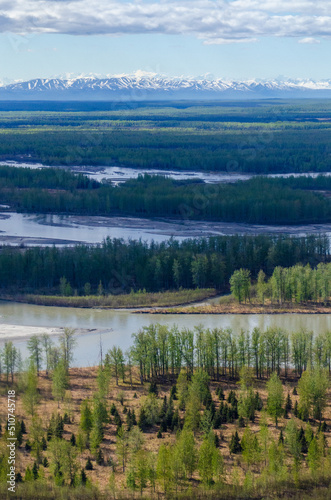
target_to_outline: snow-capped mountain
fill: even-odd
[[[107,78],[86,77],[59,79],[36,79],[24,82],[19,82],[0,86],[0,100],[104,100],[108,101],[117,100],[165,100],[188,99],[237,99],[331,97],[331,80],[315,81],[310,80],[266,81],[257,81],[253,80],[241,82],[229,81],[220,79],[212,80],[205,78],[170,78],[158,76],[121,75]]]

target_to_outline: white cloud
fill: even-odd
[[[312,37],[305,37],[307,38],[300,39],[298,42],[298,43],[303,44],[319,44],[320,42],[321,41],[317,39]]]
[[[107,34],[114,35],[151,33],[192,35],[204,40],[208,44],[213,44],[255,41],[259,36],[284,36],[301,38],[300,43],[310,43],[318,37],[331,37],[331,0],[294,0],[290,2],[283,0],[173,0],[150,1],[72,0],[0,0],[0,31],[22,34],[31,33],[63,33],[75,35]]]

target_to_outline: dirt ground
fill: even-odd
[[[64,425],[64,439],[69,440],[73,432],[77,438],[79,427],[81,401],[87,398],[92,398],[97,389],[96,381],[97,367],[93,368],[75,368],[70,370],[70,389],[72,398],[71,409],[73,419],[72,423]],[[119,386],[115,386],[115,380],[111,383],[107,400],[107,410],[114,401],[126,428],[126,416],[123,408],[134,409],[138,420],[142,397],[148,394],[149,384],[140,385],[136,374],[133,381],[132,390],[128,381],[124,383],[119,379]],[[45,372],[41,372],[39,378],[39,388],[41,399],[37,409],[37,415],[42,419],[45,436],[47,426],[53,413],[63,414],[69,411],[68,405],[64,402],[59,404],[53,399],[51,389],[51,380],[46,376]],[[237,429],[241,439],[244,430],[236,422],[229,424],[223,424],[221,429],[213,431],[220,437],[220,449],[224,458],[225,468],[225,477],[229,478],[232,473],[233,465],[239,465],[240,455],[231,456],[229,450],[229,443],[232,435]],[[113,464],[116,464],[116,483],[119,490],[125,489],[125,476],[116,456],[116,426],[108,423],[105,427],[104,438],[101,447],[105,460],[110,457]],[[29,435],[31,419],[23,408],[22,401],[18,393],[17,398],[16,419],[25,421],[27,432],[23,437],[23,444],[17,451],[17,471],[23,475],[28,464],[32,467],[35,459],[24,447]],[[87,458],[91,456],[93,471],[86,471],[87,476],[103,491],[107,490],[112,467],[105,465],[97,465],[94,458],[89,450],[85,450],[81,455],[78,451],[78,459],[81,467],[85,467]],[[158,425],[144,433],[145,443],[143,448],[156,453],[161,443],[175,442],[175,433],[163,433],[162,439],[157,439]],[[219,382],[212,381],[210,385],[213,399],[217,408],[221,405],[219,399],[215,392],[218,386],[222,386],[226,399],[231,389],[239,392],[238,382],[222,378]],[[7,385],[2,374],[0,385],[1,400],[0,415],[3,433],[6,420],[7,396]],[[276,429],[274,421],[268,417],[269,436],[278,440],[281,428],[284,428],[288,420],[281,418]],[[324,414],[328,429],[326,436],[328,446],[331,446],[331,395],[329,391],[327,407]],[[299,397],[293,395],[293,389],[297,383],[297,379],[292,375],[284,384],[284,396],[290,393],[293,405]],[[265,406],[267,399],[265,380],[256,380],[253,385],[254,390],[258,390]],[[160,402],[165,395],[170,396],[171,384],[159,384],[158,387]],[[254,433],[259,433],[259,425],[261,413],[257,411],[255,423],[249,424]],[[120,404],[118,398],[120,390],[124,392],[124,406]],[[244,479],[246,467],[241,460],[241,479]],[[202,439],[201,433],[197,433],[196,442],[199,447]],[[317,431],[318,424],[312,421],[313,432]],[[47,467],[45,471],[46,478],[50,473]],[[305,427],[304,423],[298,420],[298,425]],[[49,457],[46,449],[43,456]],[[178,401],[174,401],[174,407],[178,406]],[[9,382],[8,387],[13,387]]]

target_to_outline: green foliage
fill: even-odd
[[[99,297],[95,303],[85,296],[62,298],[50,297],[51,304],[78,305],[89,307],[95,305],[125,306],[139,304],[146,305],[152,300],[167,302],[172,297],[145,297],[142,293],[130,296],[131,280],[123,280],[125,284],[114,282],[114,276],[135,276],[136,290],[145,288],[149,292],[157,292],[163,290],[180,290],[175,282],[170,269],[174,259],[179,261],[183,269],[182,280],[179,285],[187,290],[195,287],[192,272],[192,264],[197,254],[206,256],[208,264],[204,271],[203,279],[208,287],[219,289],[227,288],[231,275],[240,268],[247,268],[252,274],[252,278],[256,278],[256,271],[261,268],[270,276],[275,268],[284,265],[291,267],[299,262],[313,266],[323,261],[328,253],[328,239],[322,236],[313,236],[298,238],[264,235],[257,236],[220,236],[207,239],[176,241],[170,240],[166,243],[158,243],[150,244],[138,241],[128,243],[121,240],[107,240],[100,245],[69,248],[32,248],[27,252],[21,252],[19,248],[4,247],[0,255],[0,279],[3,289],[14,291],[54,294],[64,273],[73,288],[82,293],[86,279],[90,280],[92,288],[96,288],[100,279],[109,286],[104,291],[112,294],[107,302],[107,297]],[[180,298],[185,302],[193,301],[213,293],[208,291],[179,292],[178,298],[172,298],[177,304]],[[322,277],[328,275],[319,268],[319,274],[321,278],[320,297],[325,296]],[[47,304],[47,296],[38,296],[34,299],[41,304]],[[155,277],[155,263],[158,259],[160,266],[160,277]],[[128,292],[121,300],[119,293]],[[144,268],[140,266],[141,259],[144,259]]]
[[[307,459],[308,466],[314,478],[315,475],[316,477],[316,474],[321,465],[322,453],[321,451],[317,440],[314,436],[309,445]]]
[[[82,430],[88,434],[91,431],[93,423],[92,418],[92,413],[89,401],[88,400],[84,400],[81,404],[80,413],[80,426]]]
[[[52,373],[52,392],[53,396],[58,402],[58,409],[59,405],[61,399],[63,401],[66,391],[69,386],[69,379],[66,365],[64,360],[61,360],[54,369]]]
[[[171,448],[165,444],[161,444],[158,452],[156,468],[157,478],[161,484],[165,493],[166,493],[169,488],[172,478],[172,457]]]
[[[215,441],[213,432],[210,432],[210,434],[206,436],[201,445],[199,451],[198,469],[202,480],[205,484],[209,485],[213,484],[215,479],[220,480],[223,473],[223,457],[217,449],[215,445]]]
[[[267,384],[268,395],[267,406],[267,410],[270,415],[275,419],[276,428],[278,424],[278,418],[282,416],[283,414],[284,397],[282,384],[276,372],[273,372]]]
[[[10,167],[0,167],[0,191],[4,202],[11,204],[21,211],[40,212],[66,212],[95,215],[109,215],[120,212],[150,216],[182,216],[193,219],[216,219],[220,220],[256,223],[296,223],[329,221],[331,210],[328,200],[313,190],[313,185],[329,187],[331,182],[327,178],[303,182],[293,179],[254,178],[246,181],[216,185],[210,195],[202,183],[181,182],[162,176],[143,174],[136,179],[132,179],[119,186],[114,186],[95,183],[93,189],[68,189],[65,181],[62,189],[58,185],[55,189],[51,187],[53,183],[50,174],[49,185],[37,186],[41,172],[35,169],[30,175],[31,185],[21,189],[10,189],[21,185],[20,178],[10,173]],[[203,285],[201,270],[206,266],[205,256],[197,256],[192,263],[195,284],[199,287]],[[72,287],[68,278],[62,275],[63,281],[60,286],[62,295],[72,295]],[[171,268],[175,279],[178,283],[182,272],[180,263],[177,259]],[[98,294],[102,296],[103,290],[102,279],[98,285]],[[155,267],[156,278],[161,275]]]
[[[301,377],[298,384],[298,389],[300,397],[299,412],[300,410],[301,415],[311,415],[312,417],[321,421],[323,412],[327,402],[326,398],[329,385],[329,378],[327,372],[323,369],[319,367],[315,367],[314,369],[309,369],[304,372]]]
[[[121,427],[117,433],[116,444],[116,451],[119,461],[122,465],[123,472],[125,472],[125,468],[128,457],[129,449],[128,443],[128,439],[129,437],[127,432]]]
[[[197,462],[197,456],[198,458],[193,432],[188,430],[184,428],[179,435],[177,439],[176,446],[180,459],[183,469],[183,475],[184,479],[191,478],[195,470]]]
[[[241,442],[242,450],[242,455],[244,460],[248,465],[252,465],[261,461],[262,456],[261,453],[261,448],[256,434],[253,433],[249,427],[247,427],[244,432]]]
[[[114,346],[107,352],[105,360],[105,366],[110,368],[112,375],[116,381],[116,385],[118,385],[119,377],[122,376],[124,382],[125,367],[124,362],[124,357],[122,349],[118,347]]]
[[[160,412],[160,401],[156,398],[155,394],[149,394],[144,400],[140,413],[138,424],[141,429],[155,425],[158,421]]]
[[[229,449],[231,454],[236,454],[241,453],[242,449],[242,446],[240,442],[239,436],[237,431],[233,434],[232,434],[230,443],[229,445]]]
[[[292,456],[294,461],[294,469],[297,474],[301,460],[302,460],[302,454],[301,450],[302,446],[299,440],[299,434],[297,426],[295,421],[292,417],[289,421],[286,426],[285,431],[286,440],[285,441],[286,446],[289,452]]]
[[[38,386],[38,379],[35,365],[31,361],[27,373],[25,374],[24,383],[25,384],[23,397],[22,397],[24,408],[26,409],[27,413],[33,416],[40,399],[37,386]]]
[[[64,430],[64,425],[63,418],[58,414],[53,413],[50,420],[47,430],[47,440],[49,441],[54,437],[60,439],[62,438]]]
[[[39,373],[42,360],[42,353],[41,338],[36,335],[33,335],[28,341],[28,342],[27,346],[30,353],[30,360],[36,367],[38,375]]]
[[[71,446],[70,442],[62,439],[55,438],[50,441],[49,447],[49,452],[51,457],[50,466],[51,471],[54,477],[55,483],[60,485],[65,484],[72,486],[74,484],[76,475],[78,468],[78,464],[76,458],[76,453],[75,448]]]
[[[251,284],[250,277],[250,271],[246,269],[239,269],[234,272],[229,281],[230,283],[231,291],[234,296],[240,303],[244,300],[245,304],[247,299],[249,299],[250,295],[250,288]]]

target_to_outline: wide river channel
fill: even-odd
[[[157,323],[189,328],[202,324],[207,328],[230,328],[236,333],[242,329],[250,331],[255,327],[265,329],[271,326],[277,326],[292,331],[304,328],[311,330],[316,334],[331,328],[331,315],[316,314],[312,315],[302,314],[250,315],[168,315],[135,313],[129,310],[108,310],[47,307],[0,301],[0,348],[6,340],[12,340],[22,353],[23,358],[28,356],[27,339],[32,335],[46,333],[52,336],[56,342],[58,336],[65,327],[75,328],[77,337],[74,362],[74,366],[96,366],[100,359],[100,341],[104,352],[114,345],[120,346],[124,350],[130,346],[132,334],[144,326]],[[70,245],[78,242],[97,243],[108,237],[163,241],[172,236],[178,239],[192,237],[229,234],[285,233],[296,235],[311,233],[325,233],[331,236],[331,224],[299,226],[254,226],[246,224],[216,223],[182,220],[150,220],[133,218],[61,216],[55,215],[20,214],[6,211],[6,206],[4,211],[0,216],[0,244],[23,245]],[[141,171],[116,167],[91,170],[85,167],[82,171],[93,178],[100,180],[104,178],[116,184],[137,176]],[[167,172],[171,177],[179,179],[185,178],[200,179],[207,183],[224,182],[234,182],[247,179],[250,175],[217,173],[179,172]],[[29,164],[6,162],[13,166],[32,166]],[[45,167],[39,164],[36,168]],[[155,171],[148,173],[162,173]]]
[[[158,242],[167,240],[171,237],[178,239],[239,234],[279,234],[300,235],[322,233],[331,236],[331,224],[318,224],[295,226],[254,225],[237,223],[196,221],[187,220],[184,216],[175,220],[161,218],[147,219],[141,219],[134,217],[115,217],[83,216],[40,214],[21,214],[8,211],[8,207],[0,205],[0,224],[0,244],[33,246],[34,245],[73,245],[79,243],[85,243],[89,244],[100,243],[106,238],[141,239],[149,242],[153,241]],[[103,179],[114,184],[118,184],[131,178],[136,178],[140,173],[161,174],[180,180],[187,179],[199,180],[209,184],[229,182],[236,182],[249,179],[254,176],[249,174],[214,172],[187,172],[150,170],[146,171],[129,168],[117,167],[86,167],[69,167],[75,172],[81,171],[92,178],[99,180]],[[45,165],[15,162],[0,162],[13,167],[49,168]],[[310,175],[314,177],[318,174],[279,174],[272,177],[281,176],[285,177],[290,176]],[[322,175],[331,175],[329,171]],[[206,187],[206,196],[210,193]]]
[[[74,366],[96,366],[100,359],[100,338],[104,353],[115,344],[125,350],[131,345],[131,335],[143,327],[155,323],[171,325],[176,324],[180,328],[193,328],[201,323],[206,328],[231,328],[234,332],[238,332],[242,329],[250,331],[255,327],[265,329],[271,326],[280,327],[290,331],[298,330],[304,328],[312,331],[316,334],[331,328],[331,315],[325,314],[304,314],[246,315],[238,314],[228,315],[178,315],[146,314],[134,313],[128,310],[81,309],[39,306],[0,301],[0,347],[7,340],[12,340],[21,351],[23,358],[27,357],[27,340],[31,335],[46,332],[56,341],[61,328],[68,327],[76,329],[77,341],[74,356]]]

